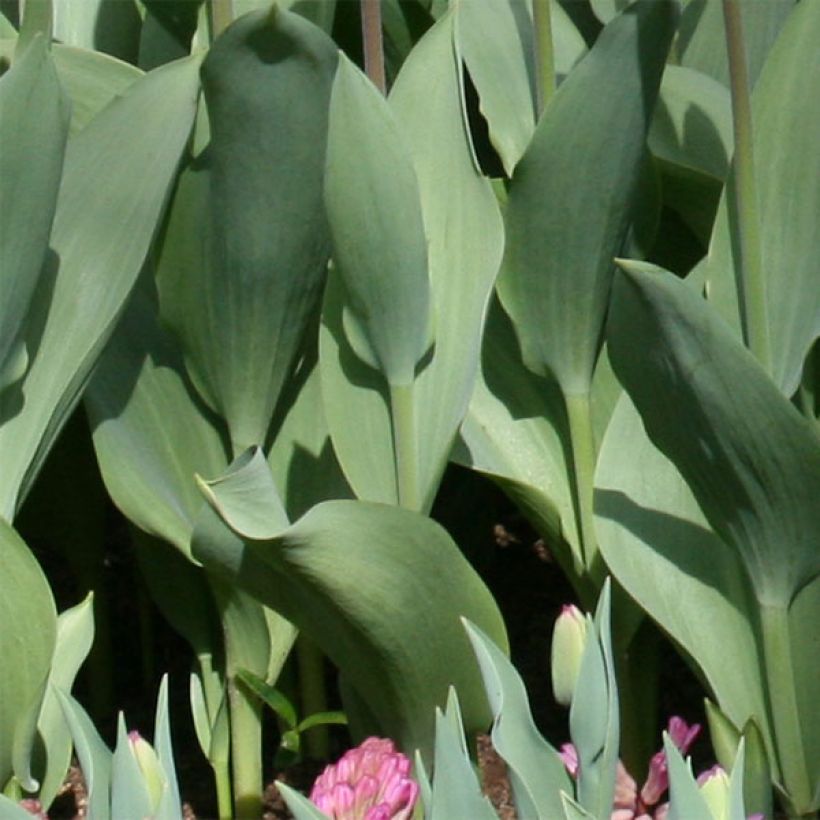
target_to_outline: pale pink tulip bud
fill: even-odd
[[[166,787],[166,777],[154,749],[147,741],[143,739],[138,731],[133,730],[128,733],[128,738],[131,750],[135,757],[143,776],[143,780],[147,788],[151,804],[154,809],[158,808],[164,791]]]
[[[554,625],[551,654],[551,672],[554,697],[559,704],[569,707],[571,703],[587,638],[587,623],[584,614],[574,605],[564,605]]]
[[[729,816],[730,790],[730,783],[729,776],[721,766],[716,765],[698,775],[697,781],[700,791],[712,814],[713,820],[728,820]],[[764,814],[758,813],[748,816],[747,820],[764,820]]]
[[[407,820],[411,815],[419,793],[419,787],[409,776],[411,764],[409,759],[397,751],[391,740],[372,737],[367,739],[359,746],[346,752],[336,764],[328,765],[315,782],[310,795],[312,802],[333,820]]]

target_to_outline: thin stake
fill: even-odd
[[[380,0],[361,0],[361,14],[365,69],[367,75],[382,94],[386,94],[386,78],[385,71]]]

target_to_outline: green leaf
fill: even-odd
[[[161,798],[155,814],[156,820],[181,820],[181,803],[173,754],[171,738],[168,702],[168,677],[166,673],[161,680],[157,698],[153,742],[159,763],[165,775],[165,782]]]
[[[111,760],[111,818],[136,818],[151,817],[155,812],[148,786],[136,757],[131,748],[131,740],[128,735],[123,714],[118,714],[116,747]]]
[[[294,520],[301,516],[312,506],[324,500],[352,497],[352,492],[344,477],[331,443],[322,399],[320,373],[315,354],[302,360],[300,369],[288,385],[283,401],[290,400],[281,425],[277,428],[268,455],[268,462],[289,519]]]
[[[5,470],[0,488],[0,509],[10,516],[25,496],[59,430],[79,398],[101,350],[113,330],[148,252],[180,154],[190,131],[198,88],[197,59],[191,59],[159,69],[134,83],[122,97],[115,100],[69,143],[51,238],[52,255],[34,297],[28,342],[38,350],[24,382],[25,403],[20,407],[20,396],[0,395],[0,415],[7,419],[0,430],[0,446]],[[134,128],[139,128],[140,139],[133,139]]]
[[[458,8],[459,38],[466,65],[479,96],[480,110],[487,122],[491,143],[501,158],[506,174],[512,177],[515,166],[527,149],[535,129],[535,82],[532,64],[534,52],[530,4],[516,0],[486,0],[460,4]],[[584,40],[561,5],[553,0],[550,4],[554,67],[557,75],[565,77],[587,50]]]
[[[820,207],[820,158],[814,148],[820,139],[820,103],[812,92],[820,82],[820,54],[814,46],[820,36],[820,7],[814,3],[801,3],[795,8],[768,57],[752,97],[754,155],[766,307],[771,348],[772,378],[784,394],[790,397],[799,385],[804,361],[814,340],[820,335],[820,289],[816,285],[820,237],[815,220]],[[730,214],[729,185],[721,201],[705,269],[708,297],[732,326],[740,328]],[[743,10],[760,8],[773,9],[788,7],[789,3],[754,3],[745,5]]]
[[[615,284],[609,330],[610,353],[615,372],[637,406],[652,442],[673,461],[691,488],[714,531],[738,552],[761,604],[786,607],[799,590],[820,572],[820,553],[815,549],[820,535],[820,444],[806,419],[781,395],[753,358],[711,308],[690,287],[673,276],[643,263],[625,263]]]
[[[4,670],[0,678],[0,780],[4,785],[14,773],[26,790],[33,791],[38,787],[29,770],[37,719],[47,683],[57,635],[55,606],[48,583],[34,556],[16,532],[4,519],[0,518],[0,653]]]
[[[54,7],[53,32],[56,39],[65,44],[112,55],[123,60],[136,61],[142,21],[135,0],[60,0]]]
[[[328,816],[322,812],[304,796],[293,788],[282,782],[277,780],[276,785],[291,812],[297,820],[328,820]]]
[[[210,124],[210,145],[195,160],[184,188],[178,193],[166,243],[170,257],[158,276],[163,314],[181,339],[190,374],[205,399],[227,420],[235,455],[252,444],[264,444],[274,408],[303,341],[307,323],[315,311],[327,262],[328,244],[322,201],[328,102],[338,51],[327,35],[300,16],[274,9],[250,14],[235,22],[219,37],[203,64],[203,85]]]
[[[172,337],[160,328],[150,280],[146,277],[138,285],[128,308],[102,356],[84,398],[91,422],[95,450],[108,493],[128,518],[146,532],[168,541],[185,555],[190,555],[189,543],[196,515],[203,502],[195,481],[195,474],[218,475],[228,463],[221,425],[204,409],[187,377],[181,355]]]
[[[701,670],[731,723],[740,727],[752,716],[760,724],[771,748],[771,736],[761,673],[761,657],[754,629],[755,607],[748,577],[736,552],[712,532],[693,495],[674,465],[652,445],[628,396],[623,395],[616,409],[601,448],[596,477],[596,529],[607,566],[637,603],[684,649]]]
[[[446,712],[436,709],[435,765],[431,799],[426,808],[426,815],[432,820],[449,820],[456,817],[469,817],[473,820],[495,820],[498,816],[489,800],[482,792],[466,746],[460,711],[455,690],[449,691]]]
[[[363,502],[338,501],[319,504],[289,528],[278,532],[273,518],[268,540],[241,540],[212,514],[202,516],[194,538],[194,555],[212,570],[281,613],[307,634],[335,663],[378,721],[382,731],[408,749],[418,747],[428,755],[432,749],[434,706],[444,700],[448,685],[455,685],[462,694],[469,730],[479,729],[487,718],[485,701],[473,659],[457,618],[464,614],[478,621],[502,643],[506,644],[502,622],[492,597],[445,532],[430,520],[409,511]],[[266,492],[262,488],[259,501],[264,507]],[[231,510],[221,509],[231,525]]]
[[[81,603],[61,613],[57,620],[57,636],[48,684],[38,721],[37,728],[43,744],[46,764],[44,774],[40,779],[38,798],[44,806],[49,806],[63,784],[71,760],[72,748],[71,733],[55,691],[56,687],[67,693],[71,691],[76,676],[91,648],[94,636],[93,593],[89,593]]]
[[[427,246],[433,315],[447,320],[437,322],[434,350],[414,384],[413,397],[419,509],[430,509],[458,427],[466,411],[478,367],[481,336],[487,304],[500,259],[503,237],[497,204],[488,181],[476,170],[464,122],[460,61],[454,46],[454,16],[450,12],[428,31],[406,61],[389,97],[390,105],[410,146],[420,191]],[[349,483],[360,498],[396,503],[398,497],[389,404],[379,377],[355,358],[342,326],[342,294],[331,276],[326,294],[320,342],[320,363],[326,414],[335,450]]]
[[[240,681],[250,689],[254,694],[274,711],[284,722],[289,729],[297,726],[297,715],[293,705],[279,690],[265,682],[261,677],[246,669],[239,669],[236,674]]]
[[[629,221],[633,191],[636,186],[653,104],[675,24],[675,8],[671,3],[642,0],[629,7],[603,30],[591,52],[578,64],[551,99],[510,185],[506,217],[507,239],[504,267],[499,282],[499,295],[517,330],[525,363],[536,373],[554,375],[565,394],[588,394],[601,342],[613,271],[612,258],[619,250]]]
[[[595,815],[589,813],[576,801],[565,792],[561,791],[561,797],[565,820],[594,820]]]
[[[685,763],[679,751],[665,731],[663,737],[664,751],[666,756],[669,776],[670,807],[669,812],[669,820],[689,820],[689,818],[712,818],[712,814],[704,798],[699,790],[691,769],[691,762],[688,758]]]
[[[427,250],[422,218],[419,188],[408,145],[386,100],[361,71],[342,54],[331,94],[325,185],[325,199],[333,245],[334,261],[346,292],[345,330],[356,354],[367,364],[381,371],[391,386],[412,384],[416,367],[431,344],[430,284],[428,278]]]
[[[606,581],[599,599],[594,621],[587,615],[587,637],[570,710],[570,734],[578,756],[577,796],[579,804],[596,817],[605,817],[613,804],[620,739],[619,706],[611,641],[610,610],[610,583]]]
[[[30,820],[32,814],[28,811],[20,807],[18,803],[14,802],[0,793],[0,816],[5,820]]]
[[[48,241],[57,202],[70,114],[70,105],[57,77],[47,39],[39,34],[0,80],[0,174],[4,182],[0,192],[0,317],[0,392],[23,376],[34,351],[27,353],[24,336],[29,319],[29,310],[48,251]]]
[[[286,528],[289,522],[276,489],[271,472],[259,447],[253,447],[238,456],[221,476],[212,480],[198,480],[200,491],[223,518],[229,516],[232,528],[243,537],[262,540],[272,532]]]
[[[112,755],[100,737],[91,719],[82,707],[73,697],[59,689],[55,689],[55,694],[59,701],[71,733],[75,749],[86,784],[88,799],[88,816],[94,820],[107,820],[111,817],[109,792],[112,772]]]
[[[303,732],[315,726],[328,725],[348,725],[348,719],[344,712],[340,711],[323,711],[317,712],[300,721],[296,728],[298,732]]]
[[[515,668],[490,637],[465,618],[464,625],[480,666],[486,692],[494,718],[491,735],[494,747],[507,764],[517,809],[521,817],[560,817],[562,813],[561,791],[573,792],[573,785],[556,750],[545,741],[534,724],[523,682]]]
[[[713,77],[728,88],[729,78],[723,15],[721,4],[702,0],[693,0],[685,5],[681,18],[678,47],[681,65],[698,70]],[[795,5],[794,0],[775,0],[775,2],[752,2],[742,4],[742,15],[746,56],[750,83],[754,85],[763,66],[768,52],[784,23]]]

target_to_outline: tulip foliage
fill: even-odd
[[[472,776],[464,739],[489,727],[526,817],[608,817],[620,752],[629,766],[655,734],[641,696],[658,684],[643,668],[637,635],[649,619],[666,633],[704,684],[714,751],[731,776],[731,806],[772,816],[774,798],[789,818],[820,811],[820,236],[820,2],[729,0],[384,0],[30,0],[0,3],[0,785],[0,813],[27,795],[49,808],[75,750],[93,792],[92,816],[179,816],[165,683],[161,689],[154,749],[121,728],[113,758],[70,689],[90,649],[110,632],[101,585],[101,524],[108,498],[126,519],[144,587],[166,620],[191,648],[190,706],[199,744],[213,771],[220,817],[259,815],[263,783],[261,691],[271,694],[291,654],[299,657],[304,692],[321,690],[323,656],[333,663],[352,738],[387,737],[416,764],[430,816],[456,818],[460,799],[480,816],[492,810],[460,776]],[[562,690],[578,755],[577,784],[534,729],[509,652],[504,620],[488,586],[430,510],[451,463],[495,481],[544,537],[587,610],[604,593],[596,620],[577,618],[595,652],[565,636],[552,653]],[[34,522],[57,533],[81,588],[98,591],[58,615],[52,584],[25,540]],[[705,801],[668,738],[673,817]],[[97,658],[95,693],[105,697],[104,646]],[[321,693],[305,712],[324,714]]]

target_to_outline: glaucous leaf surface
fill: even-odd
[[[162,312],[182,341],[189,370],[202,397],[227,420],[234,453],[265,441],[273,411],[297,355],[322,286],[329,248],[322,199],[329,94],[338,53],[328,36],[300,16],[275,9],[255,12],[236,21],[219,37],[203,63],[202,76],[210,126],[210,144],[195,160],[185,190],[180,189],[169,229],[170,256],[159,278]]]
[[[502,645],[507,647],[503,623],[491,595],[444,530],[424,516],[394,507],[362,502],[338,501],[319,504],[291,526],[281,530],[273,517],[266,540],[243,539],[212,512],[203,511],[194,538],[194,555],[211,569],[288,618],[331,658],[380,724],[381,731],[408,749],[421,748],[426,757],[432,752],[434,707],[443,702],[449,685],[460,691],[469,730],[479,729],[487,718],[485,701],[474,659],[458,619],[463,613],[481,625]],[[232,509],[224,503],[216,507],[230,526],[234,526]],[[271,503],[264,481],[257,496],[264,510]]]
[[[4,670],[0,678],[0,781],[4,786],[14,773],[26,789],[33,791],[37,786],[30,773],[30,759],[35,736],[37,719],[47,683],[57,636],[57,619],[54,602],[47,580],[30,550],[12,527],[0,516],[0,658]]]
[[[80,396],[101,351],[114,328],[145,259],[184,146],[191,129],[199,86],[197,60],[193,58],[164,67],[138,80],[69,142],[50,243],[52,251],[33,299],[27,342],[34,353],[31,366],[19,391],[6,391],[0,398],[0,449],[5,468],[0,493],[0,508],[11,517],[27,491],[59,431]],[[127,138],[139,127],[140,140]]]
[[[38,721],[37,728],[43,747],[45,759],[44,773],[37,773],[40,784],[38,798],[45,807],[49,806],[63,784],[70,765],[73,748],[70,731],[55,691],[55,686],[70,693],[77,674],[91,649],[94,637],[93,593],[89,593],[82,602],[60,613],[57,619],[57,635],[48,683]]]
[[[504,268],[497,287],[503,306],[513,319],[526,365],[536,373],[554,375],[565,394],[588,394],[600,346],[613,271],[612,260],[623,242],[644,149],[644,142],[675,22],[675,8],[671,3],[639,0],[605,27],[591,51],[582,59],[551,98],[533,138],[511,181],[506,216],[507,238]]]
[[[561,791],[573,793],[571,780],[556,750],[541,736],[534,723],[524,685],[516,669],[491,638],[473,624],[466,621],[464,625],[479,663],[494,721],[491,735],[494,747],[507,764],[517,810],[522,817],[545,818],[562,816]]]
[[[809,423],[782,395],[709,304],[681,280],[661,270],[642,263],[621,262],[624,272],[616,279],[609,328],[609,347],[613,368],[638,409],[651,440],[681,471],[714,531],[736,550],[748,573],[757,598],[762,605],[787,607],[800,589],[820,573],[820,554],[816,549],[820,533],[820,445]]]
[[[331,94],[325,182],[325,202],[333,245],[334,271],[346,292],[342,319],[348,340],[357,356],[371,367],[380,371],[391,386],[412,384],[417,365],[432,344],[427,249],[418,184],[408,144],[399,123],[382,94],[352,62],[341,55]]]
[[[820,51],[815,46],[820,36],[820,6],[815,3],[797,4],[769,54],[752,97],[753,139],[763,273],[771,352],[771,376],[784,394],[791,397],[799,385],[804,361],[814,340],[820,335],[820,233],[817,229],[817,214],[820,210],[820,153],[815,149],[820,140],[820,104],[814,91],[820,82]],[[728,185],[720,204],[705,270],[708,297],[734,327],[740,328],[736,282],[730,195]],[[783,2],[745,4],[744,8],[783,7]]]
[[[693,0],[684,7],[681,18],[678,46],[682,66],[695,69],[711,76],[728,87],[729,76],[722,5],[709,0]],[[746,57],[750,84],[755,85],[768,53],[795,4],[794,0],[772,0],[765,2],[741,3]]]
[[[0,190],[0,392],[23,377],[34,353],[25,337],[31,303],[49,250],[48,243],[61,178],[70,112],[70,104],[58,78],[46,38],[38,34],[0,80],[0,174],[4,182]]]
[[[601,448],[596,475],[596,527],[605,561],[623,587],[697,663],[733,725],[742,726],[750,716],[768,728],[768,720],[760,673],[760,657],[753,625],[754,602],[746,573],[736,553],[712,532],[690,489],[672,463],[651,443],[628,396],[620,398]]]
[[[502,252],[502,225],[492,188],[475,167],[464,118],[459,58],[454,37],[454,15],[451,11],[429,30],[407,58],[388,100],[410,147],[421,198],[435,328],[435,343],[431,357],[417,376],[413,391],[420,508],[429,510],[458,427],[466,410],[478,365],[484,316]],[[333,444],[346,477],[359,498],[396,503],[397,497],[392,434],[386,392],[378,374],[358,362],[345,335],[341,318],[343,294],[331,275],[326,296],[320,340],[320,362],[325,408]]]
[[[99,466],[109,494],[126,516],[143,530],[168,541],[184,554],[190,556],[189,543],[196,515],[203,502],[195,481],[195,474],[219,474],[228,463],[224,431],[216,418],[202,405],[187,376],[176,342],[158,323],[156,302],[150,278],[145,277],[138,285],[130,303],[102,357],[85,396]]]

